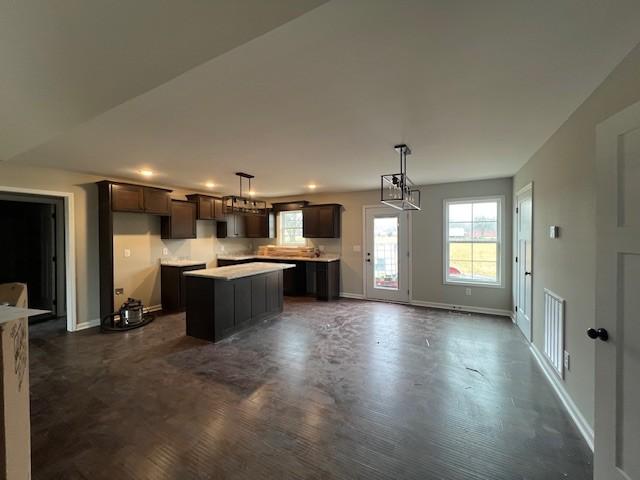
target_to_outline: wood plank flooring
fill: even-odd
[[[542,375],[519,332],[508,319],[346,299],[330,303],[288,298],[283,314],[215,345],[185,336],[184,314],[158,317],[154,323],[129,333],[101,334],[95,329],[67,335],[60,324],[41,324],[31,328],[32,467],[34,479],[389,479],[504,480],[523,479],[592,479],[592,454]]]

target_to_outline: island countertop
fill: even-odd
[[[195,270],[184,272],[184,276],[190,276],[208,278],[222,280],[230,280],[283,270],[297,267],[293,264],[257,262],[240,264],[207,269]]]
[[[227,255],[217,255],[218,260],[224,260],[241,261],[253,259],[260,260],[275,260],[315,262],[334,262],[340,260],[340,255],[324,254],[319,257],[310,257],[288,256],[276,256],[252,254],[239,254],[235,255],[231,254]]]

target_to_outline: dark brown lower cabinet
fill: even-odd
[[[337,299],[339,298],[340,266],[340,261],[336,261],[332,262],[316,262],[316,298],[319,300],[323,300],[327,301]]]
[[[315,273],[315,295],[318,300],[334,300],[339,298],[340,274],[340,261],[327,262],[297,261],[278,259],[266,259],[260,258],[256,259],[230,260],[219,259],[217,264],[219,267],[254,262],[269,262],[295,264],[295,268],[288,269],[283,271],[283,287],[284,295],[289,296],[303,296],[308,294],[307,283],[307,272],[308,268],[313,268],[312,274]]]
[[[177,312],[185,310],[186,286],[186,280],[182,273],[187,271],[203,269],[207,267],[203,264],[190,266],[181,266],[161,265],[161,299],[163,312]]]
[[[276,271],[233,280],[223,280],[192,276],[186,276],[187,295],[186,300],[186,321],[187,335],[210,341],[218,341],[243,328],[262,320],[281,313],[283,308],[282,295],[282,271]]]

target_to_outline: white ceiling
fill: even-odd
[[[396,170],[398,161],[392,146],[399,142],[409,143],[415,153],[408,159],[410,176],[419,184],[507,176],[514,174],[640,40],[640,3],[635,0],[549,0],[543,1],[483,0],[333,0],[155,87],[76,126],[62,125],[58,137],[13,157],[11,161],[136,179],[136,170],[147,167],[157,172],[156,183],[200,189],[206,180],[215,181],[216,191],[229,192],[237,190],[236,170],[255,173],[257,194],[272,196],[304,192],[306,183],[316,182],[319,192],[376,188],[380,174]],[[166,55],[158,55],[154,62],[174,64],[176,51],[165,38]],[[180,38],[189,31],[175,36],[182,52],[199,46],[197,40]],[[114,42],[119,36],[118,18],[112,18]],[[154,24],[161,32],[169,27]]]
[[[192,68],[256,37],[327,1],[323,0],[227,0],[204,1],[200,0],[75,0],[53,1],[27,0],[0,0],[0,160],[14,155],[161,84]]]

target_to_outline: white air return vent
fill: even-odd
[[[565,303],[564,299],[547,289],[544,289],[544,354],[550,362],[561,378],[564,378],[564,334],[565,330],[564,325],[564,311]]]

